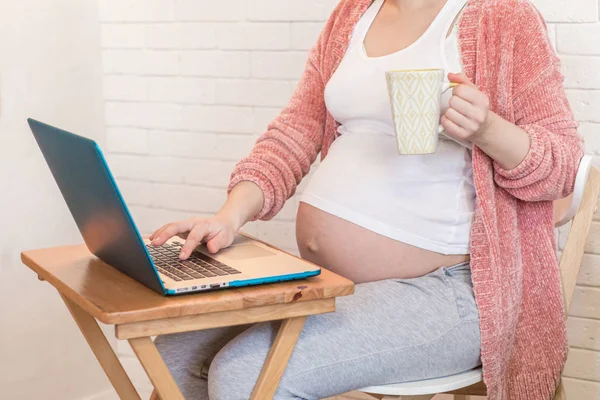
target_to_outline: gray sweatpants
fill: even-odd
[[[422,277],[410,279],[393,279],[356,285],[355,295],[337,298],[337,312],[308,317],[275,396],[275,400],[302,399],[320,399],[367,386],[432,378],[462,372],[480,366],[480,342],[478,313],[474,298],[469,265],[462,264],[452,267],[442,268]],[[217,400],[245,400],[249,398],[277,331],[279,323],[262,323],[250,327],[246,326],[216,329],[157,337],[156,344],[182,391],[186,399]],[[218,352],[210,366],[208,381],[200,379],[202,364]]]

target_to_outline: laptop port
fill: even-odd
[[[215,284],[210,284],[210,288],[219,288],[221,285],[218,283],[213,283]]]

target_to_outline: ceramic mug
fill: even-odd
[[[399,155],[433,154],[437,150],[439,135],[443,132],[443,128],[440,124],[441,95],[458,84],[445,82],[445,72],[441,69],[423,69],[421,70],[399,70],[386,72],[387,85],[391,103],[392,113]]]

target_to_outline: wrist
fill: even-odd
[[[221,222],[232,228],[236,232],[259,213],[263,207],[264,200],[262,191],[258,185],[249,181],[241,181],[233,187],[229,194],[225,203],[219,211],[216,216]]]
[[[224,225],[236,232],[244,226],[248,222],[248,218],[244,215],[240,211],[225,204],[214,217],[218,220]]]
[[[474,138],[473,143],[479,147],[484,148],[494,141],[497,126],[499,122],[500,117],[492,111],[489,111],[487,120],[479,133]]]

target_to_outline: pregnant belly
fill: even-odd
[[[301,257],[358,283],[395,278],[411,278],[425,275],[443,266],[450,266],[469,260],[469,255],[444,255],[409,245],[378,234],[307,204],[301,202],[297,213],[296,234]]]

